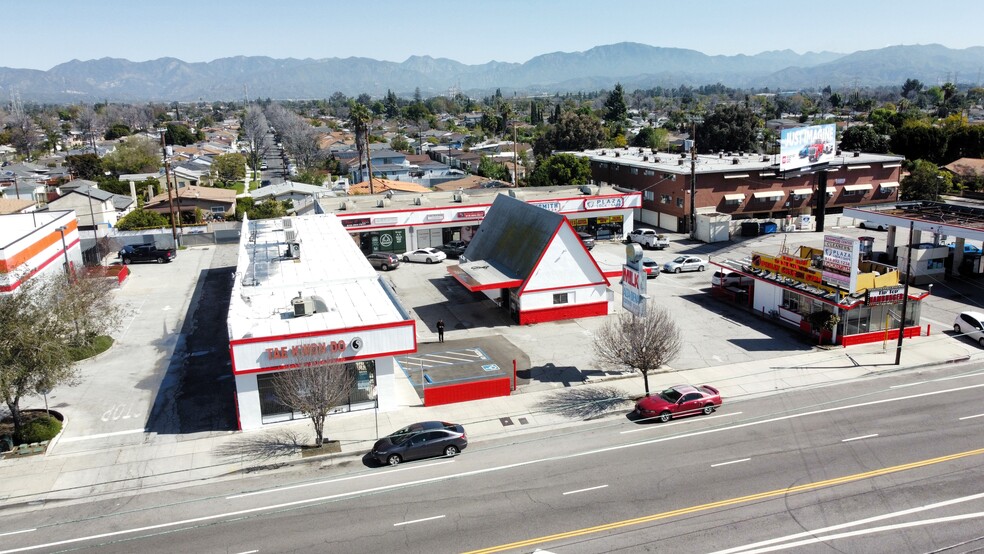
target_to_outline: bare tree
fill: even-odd
[[[76,117],[76,125],[83,139],[93,152],[96,152],[95,143],[97,134],[99,134],[101,122],[100,117],[91,106],[83,105],[80,108]]]
[[[315,363],[278,373],[274,381],[274,392],[280,402],[294,411],[306,414],[312,421],[316,436],[316,446],[321,447],[324,441],[324,426],[327,416],[337,407],[348,400],[354,381],[354,375],[346,369],[345,363]]]
[[[29,160],[32,160],[32,155],[39,147],[41,143],[41,136],[37,125],[31,116],[23,113],[15,113],[10,120],[10,136],[11,144]]]
[[[640,317],[625,311],[609,320],[594,338],[595,355],[601,363],[638,370],[644,376],[645,392],[646,396],[650,395],[648,376],[649,372],[661,368],[678,354],[682,346],[681,334],[667,309],[649,304],[645,315]]]
[[[249,106],[243,118],[241,129],[242,142],[247,151],[246,153],[251,167],[255,169],[259,167],[260,161],[267,153],[269,149],[269,143],[265,140],[268,129],[268,124],[267,119],[260,108],[254,104]]]
[[[70,335],[67,340],[74,346],[82,346],[90,344],[95,337],[106,334],[117,328],[120,322],[129,315],[127,308],[119,306],[114,300],[114,296],[105,276],[98,268],[74,271],[70,276],[61,274],[51,278],[59,293],[54,300],[53,308],[56,314],[69,330]]]

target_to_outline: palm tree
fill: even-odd
[[[350,111],[349,118],[356,135],[355,140],[359,155],[360,173],[361,168],[363,152],[366,156],[366,162],[368,173],[370,194],[374,194],[371,169],[369,166],[369,159],[370,155],[368,126],[372,118],[372,114],[364,104],[352,102],[350,106]]]

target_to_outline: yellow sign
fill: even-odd
[[[776,257],[754,252],[752,258],[752,267],[773,272],[814,287],[830,292],[835,292],[835,289],[822,283],[822,273],[810,267],[810,260],[791,256],[786,254]]]

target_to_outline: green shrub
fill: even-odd
[[[20,444],[26,444],[50,440],[56,436],[61,430],[62,424],[59,420],[46,414],[42,414],[24,423],[21,428],[20,436],[15,438],[15,443]]]

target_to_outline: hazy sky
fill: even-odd
[[[845,53],[902,44],[939,44],[958,49],[983,45],[984,1],[927,2],[912,0],[808,2],[804,1],[596,0],[393,1],[313,0],[170,0],[162,3],[143,0],[0,0],[3,46],[0,50],[0,66],[46,70],[73,59],[124,58],[137,62],[171,56],[192,63],[239,55],[303,58],[363,57],[400,62],[412,55],[430,55],[474,65],[491,61],[523,62],[537,55],[558,51],[573,52],[624,41],[696,50],[709,54],[755,54],[767,50],[790,49],[800,53],[825,50]]]

